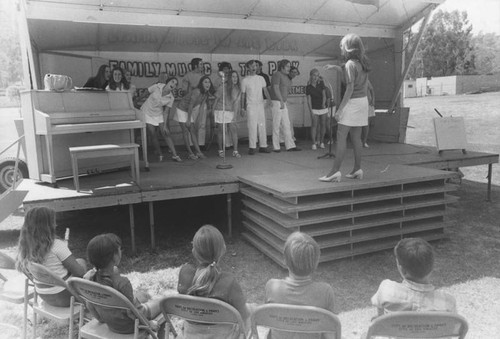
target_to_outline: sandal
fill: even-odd
[[[177,155],[173,156],[172,155],[171,159],[177,162],[182,162],[182,159]]]
[[[187,156],[192,160],[197,160],[198,158],[195,154],[191,153]]]
[[[196,154],[197,158],[201,159],[205,159],[207,157],[202,153],[201,152]]]
[[[224,157],[224,151],[222,150],[218,150],[218,156],[222,158]]]
[[[237,151],[233,151],[232,156],[237,158],[241,158],[241,154]]]

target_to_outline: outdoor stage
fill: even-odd
[[[365,175],[364,180],[351,180],[343,177],[341,183],[323,183],[316,179],[328,172],[332,165],[332,159],[317,159],[325,150],[275,153],[247,155],[247,145],[241,146],[242,159],[231,158],[231,151],[227,150],[226,162],[234,166],[230,169],[216,169],[223,160],[216,156],[215,146],[208,154],[208,159],[193,161],[188,159],[179,164],[170,160],[162,162],[150,162],[150,172],[141,171],[139,186],[131,181],[130,171],[126,170],[80,177],[80,192],[75,191],[72,178],[57,181],[58,189],[26,178],[17,189],[29,191],[23,202],[26,209],[35,206],[49,206],[57,211],[78,210],[119,205],[129,205],[132,249],[135,253],[135,239],[134,204],[149,203],[151,246],[155,247],[153,203],[158,201],[225,194],[227,198],[227,233],[231,237],[232,227],[232,216],[231,203],[233,193],[243,193],[243,223],[247,232],[243,235],[257,247],[260,238],[266,240],[262,250],[277,262],[283,238],[294,229],[306,230],[302,221],[305,215],[318,236],[327,237],[319,245],[326,248],[332,245],[330,239],[334,232],[321,230],[317,223],[349,219],[352,227],[336,231],[348,232],[348,237],[356,237],[355,230],[359,222],[363,228],[378,226],[383,227],[379,236],[402,236],[404,223],[411,223],[412,228],[416,219],[433,218],[431,224],[440,223],[436,227],[441,238],[445,225],[445,206],[454,200],[447,193],[454,188],[446,183],[447,178],[453,177],[454,172],[438,170],[443,169],[482,165],[487,165],[490,186],[492,164],[498,162],[499,154],[473,152],[447,151],[439,155],[436,148],[416,145],[372,142],[369,149],[363,149],[363,168]],[[376,243],[356,249],[352,242],[340,252],[328,252],[327,260],[369,252]],[[352,150],[348,149],[341,172],[346,175],[352,168]],[[382,209],[388,213],[376,224],[366,224],[366,220],[378,215]],[[272,214],[277,211],[299,222],[283,222],[278,214],[273,222]],[[324,219],[322,212],[334,210],[341,214]],[[258,213],[268,218],[256,226],[255,218]],[[423,212],[421,217],[409,217],[409,210]],[[426,215],[430,207],[442,211],[433,216]],[[280,200],[292,206],[280,206]],[[360,235],[362,241],[370,240],[364,235]],[[386,248],[389,244],[380,244],[379,249]],[[399,226],[399,234],[391,228]],[[319,210],[320,216],[310,215]],[[376,205],[385,200],[386,205]],[[490,199],[489,187],[486,198]],[[418,223],[418,230],[423,229]]]

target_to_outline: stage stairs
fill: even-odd
[[[457,198],[447,193],[456,190],[456,186],[445,183],[450,176],[450,172],[415,167],[394,165],[388,170],[377,168],[367,172],[364,180],[353,180],[345,179],[340,183],[322,183],[317,180],[321,173],[298,172],[246,177],[240,177],[243,208],[242,212],[244,229],[243,237],[257,248],[284,268],[283,255],[285,239],[294,231],[301,231],[313,236],[321,248],[320,262],[324,262],[393,248],[398,241],[404,237],[421,237],[430,241],[445,237],[445,230],[450,224],[446,216],[448,204],[456,202]]]

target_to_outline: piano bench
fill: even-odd
[[[75,189],[78,193],[80,191],[78,174],[79,176],[78,159],[89,159],[102,157],[119,156],[130,156],[131,160],[131,168],[132,176],[137,184],[140,184],[139,161],[138,151],[139,145],[134,143],[128,144],[109,144],[89,146],[70,147],[69,150],[71,156],[72,168]]]

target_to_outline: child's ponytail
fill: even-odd
[[[210,294],[217,280],[220,273],[218,265],[220,259],[225,252],[226,248],[222,234],[213,226],[209,225],[205,225],[198,230],[193,239],[193,254],[198,262],[198,268],[192,282],[192,286],[188,289],[187,294],[199,296],[206,296]]]
[[[116,235],[112,233],[109,233],[96,236],[89,241],[87,248],[87,257],[90,263],[95,267],[96,273],[93,280],[99,280],[103,285],[113,286],[112,278],[105,275],[101,275],[101,270],[108,267],[114,259],[115,255],[120,253],[121,245],[121,239]]]

